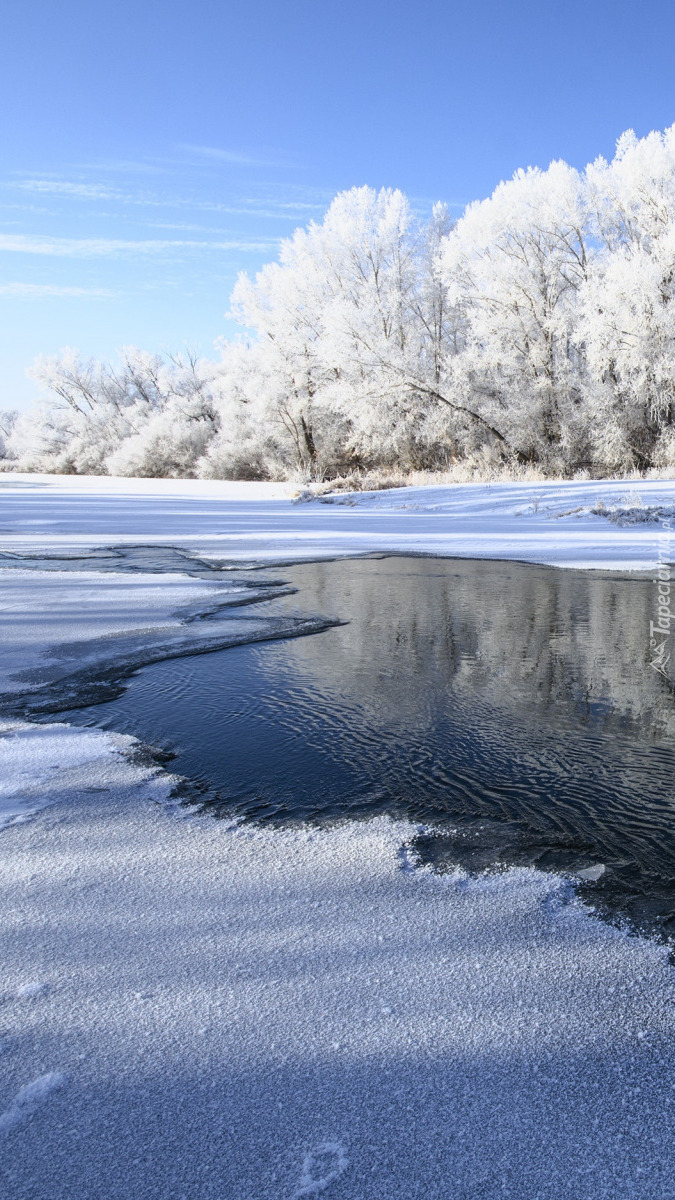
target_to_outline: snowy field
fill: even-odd
[[[421,487],[302,500],[303,490],[293,485],[181,480],[116,479],[103,477],[27,476],[0,474],[0,549],[22,553],[71,553],[99,545],[159,544],[183,547],[195,553],[238,562],[272,563],[373,552],[423,553],[517,560],[578,568],[653,569],[658,526],[643,522],[622,526],[594,513],[600,503],[608,510],[642,510],[666,506],[675,512],[675,483],[671,481],[469,484],[440,487]]]
[[[149,647],[145,660],[283,632],[252,608],[237,609],[238,580],[168,573],[16,568],[7,557],[0,569],[6,717],[0,731],[0,894],[0,1196],[7,1200],[291,1200],[322,1195],[339,1200],[561,1200],[668,1200],[675,1195],[672,1113],[675,1102],[675,987],[665,948],[609,928],[579,904],[568,881],[527,869],[475,880],[416,869],[406,848],[412,827],[380,820],[319,833],[231,827],[170,802],[171,777],[134,759],[133,739],[52,723],[38,727],[12,714],[8,705],[60,684],[78,661],[94,672]],[[470,485],[341,497],[334,503],[292,498],[286,485],[33,477],[0,476],[0,551],[6,555],[82,555],[95,547],[165,546],[241,565],[384,551],[508,558],[586,568],[653,570],[660,526],[639,516],[675,507],[675,485],[666,482]],[[625,524],[597,514],[599,504],[624,514]]]

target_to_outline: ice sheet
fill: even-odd
[[[23,476],[7,474],[0,477],[0,547],[30,553],[38,547],[53,552],[112,544],[168,544],[235,562],[276,562],[374,552],[425,553],[520,560],[568,567],[651,570],[657,556],[658,524],[619,525],[592,511],[597,507],[675,505],[675,484],[671,481],[559,481],[552,483],[506,483],[419,487],[338,497],[335,502],[293,500],[294,485],[185,480],[118,479],[103,477]]]

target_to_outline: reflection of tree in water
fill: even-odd
[[[654,597],[651,578],[619,578],[509,563],[393,557],[304,565],[283,571],[298,593],[272,601],[273,611],[315,613],[349,622],[318,635],[157,664],[138,673],[118,700],[92,710],[95,722],[178,747],[174,770],[215,790],[213,806],[257,820],[328,820],[386,812],[424,822],[434,830],[423,852],[431,859],[474,866],[520,861],[557,869],[607,867],[595,892],[625,912],[628,897],[637,898],[632,913],[675,922],[675,708],[668,682],[650,668],[649,629]]]
[[[351,781],[367,775],[366,808],[380,806],[455,827],[456,834],[425,838],[424,855],[435,861],[485,866],[492,862],[521,862],[574,870],[601,861],[607,868],[593,891],[594,902],[659,926],[675,928],[674,750],[675,712],[671,684],[650,667],[649,629],[654,603],[652,578],[611,576],[489,561],[390,559],[301,566],[290,573],[302,599],[318,611],[348,620],[350,625],[287,644],[276,662],[259,652],[259,666],[269,677],[271,691],[297,686],[295,728],[302,710],[304,745],[318,744],[327,724],[332,727],[328,750],[346,786],[336,789],[343,802]]]
[[[653,616],[654,597],[651,577],[605,575],[490,561],[391,558],[304,565],[288,572],[303,598],[319,611],[349,620],[349,627],[289,645],[287,658],[303,676],[310,675],[314,691],[333,700],[338,691],[352,704],[362,705],[377,724],[418,728],[449,709],[489,706],[520,720],[549,721],[576,720],[595,728],[617,729],[641,738],[669,739],[675,734],[675,708],[669,683],[650,666],[649,623]]]

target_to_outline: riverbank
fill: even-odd
[[[67,727],[55,717],[50,727],[5,720],[0,736],[0,804],[9,823],[0,835],[0,1193],[9,1200],[292,1200],[325,1194],[338,1200],[466,1200],[470,1198],[662,1200],[674,1195],[671,1142],[674,1095],[675,986],[666,948],[605,925],[575,899],[573,885],[559,876],[521,869],[472,879],[460,871],[443,877],[418,868],[408,847],[412,826],[386,821],[280,831],[220,822],[170,801],[172,777],[139,758],[133,739]],[[91,570],[75,560],[100,547],[169,547],[240,566],[360,553],[440,553],[632,571],[654,569],[659,522],[620,525],[597,509],[673,505],[673,483],[640,484],[640,499],[625,500],[626,484],[476,485],[375,494],[333,503],[291,497],[282,485],[3,476],[0,482],[0,552],[35,557],[30,567],[8,558],[0,575],[6,640],[5,691],[33,693],[79,657],[95,664],[129,644],[175,648],[176,639],[209,635],[209,618],[235,598],[227,578],[191,579],[186,572]],[[265,620],[249,608],[221,614],[220,622]]]

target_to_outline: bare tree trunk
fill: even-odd
[[[311,425],[306,420],[304,415],[301,415],[300,422],[305,446],[311,462],[313,464],[316,462],[317,452]]]

